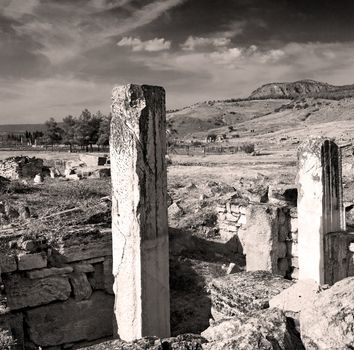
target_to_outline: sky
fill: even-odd
[[[109,112],[112,86],[129,83],[159,85],[166,89],[167,108],[171,109],[202,101],[246,96],[263,83],[312,79],[339,85],[354,83],[354,1],[350,0],[122,0],[0,0],[0,124],[31,123],[40,123],[53,117],[59,120],[70,114],[77,116],[85,107],[94,112],[101,110],[104,114]]]

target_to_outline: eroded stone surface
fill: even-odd
[[[63,277],[54,276],[41,279],[31,279],[23,277],[18,274],[13,274],[7,275],[3,278],[7,300],[8,307],[12,310],[36,306],[49,303],[56,300],[65,300],[69,298],[71,292],[71,288],[68,279]]]
[[[112,244],[111,229],[99,229],[89,226],[90,227],[85,227],[79,230],[69,231],[60,239],[58,252],[61,254],[63,260],[66,262],[71,262],[96,258],[99,257],[112,255]]]
[[[252,350],[256,349],[267,350],[304,350],[299,337],[288,323],[285,316],[280,310],[271,309],[256,311],[252,312],[248,315],[242,315],[238,317],[227,320],[222,320],[213,324],[206,330],[202,334],[209,342],[202,348],[208,350]]]
[[[120,337],[125,340],[132,340],[147,335],[155,335],[161,337],[169,336],[169,288],[167,202],[167,177],[165,160],[166,148],[166,140],[165,93],[162,87],[127,85],[114,88],[112,96],[111,146],[110,151],[113,192],[112,206],[113,272],[115,279],[115,311]]]
[[[279,276],[273,275],[271,273],[263,271],[256,271],[254,272],[243,272],[232,274],[227,276],[214,279],[210,284],[209,288],[211,293],[212,307],[212,313],[215,319],[220,319],[224,317],[231,317],[248,313],[252,311],[268,308],[270,299],[285,289],[291,286],[294,283]]]
[[[313,280],[300,280],[291,286],[272,298],[269,302],[270,307],[274,307],[279,309],[287,313],[298,313],[312,305],[317,295],[322,290],[318,283]]]
[[[55,303],[33,309],[26,311],[26,321],[28,325],[28,333],[31,341],[40,346],[53,346],[87,340],[92,340],[110,336],[113,334],[113,307],[114,297],[102,292],[96,291],[89,300],[77,301],[70,299],[62,303]]]
[[[18,262],[18,269],[21,270],[29,270],[45,268],[47,265],[47,256],[43,253],[37,253],[35,254],[20,254],[17,256]]]
[[[74,296],[77,301],[89,299],[92,293],[91,285],[90,284],[87,278],[85,273],[81,272],[75,272],[70,275],[70,283],[71,283]]]
[[[171,338],[159,339],[155,337],[147,337],[131,342],[125,342],[121,340],[114,340],[91,346],[83,349],[84,350],[163,350],[203,350],[202,344],[206,342],[202,337],[198,335],[188,334],[184,334],[176,337]]]
[[[349,349],[353,348],[354,344],[354,276],[340,281],[335,284],[330,288],[318,294],[313,302],[308,308],[304,308],[300,315],[301,336],[307,350],[336,350]]]

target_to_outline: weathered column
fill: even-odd
[[[300,147],[298,156],[299,160],[298,187],[298,237],[299,259],[299,279],[305,279],[310,278],[322,284],[331,282],[326,280],[327,273],[325,272],[328,262],[325,240],[328,233],[342,231],[346,228],[343,219],[343,211],[341,167],[340,149],[333,140],[321,138],[313,138],[303,143]]]
[[[114,284],[115,300],[115,313],[119,338],[128,341],[146,336],[168,337],[170,333],[168,221],[167,216],[167,176],[165,160],[166,142],[165,91],[162,87],[131,85],[114,87],[112,98],[112,114],[110,148],[113,192],[112,197],[113,273],[115,280]]]

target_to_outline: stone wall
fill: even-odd
[[[54,237],[53,242],[49,244],[46,240],[24,239],[24,233],[3,234],[0,239],[1,256],[0,261],[2,288],[0,315],[0,329],[9,329],[17,342],[15,349],[68,349],[75,348],[99,339],[111,338],[113,334],[113,308],[114,304],[112,266],[112,252],[111,229],[98,230],[90,226],[67,232],[58,238]]]
[[[43,165],[43,160],[33,157],[34,158],[26,157],[12,157],[4,160],[0,162],[0,176],[4,177],[11,180],[17,180],[21,178],[33,178],[37,173],[42,173]]]
[[[298,279],[298,272],[297,209],[292,202],[271,199],[266,203],[260,203],[241,200],[238,198],[232,198],[225,203],[217,205],[216,209],[218,216],[218,224],[220,236],[225,243],[232,244],[235,251],[246,255],[246,271],[264,270],[294,279]]]

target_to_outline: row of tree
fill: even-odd
[[[88,109],[86,109],[77,117],[69,115],[63,119],[62,123],[57,123],[55,119],[51,118],[45,122],[45,130],[43,136],[43,142],[50,145],[61,144],[70,145],[70,151],[75,144],[81,147],[81,148],[92,149],[92,145],[107,146],[109,143],[110,127],[111,115],[106,116],[99,111],[93,115]]]

